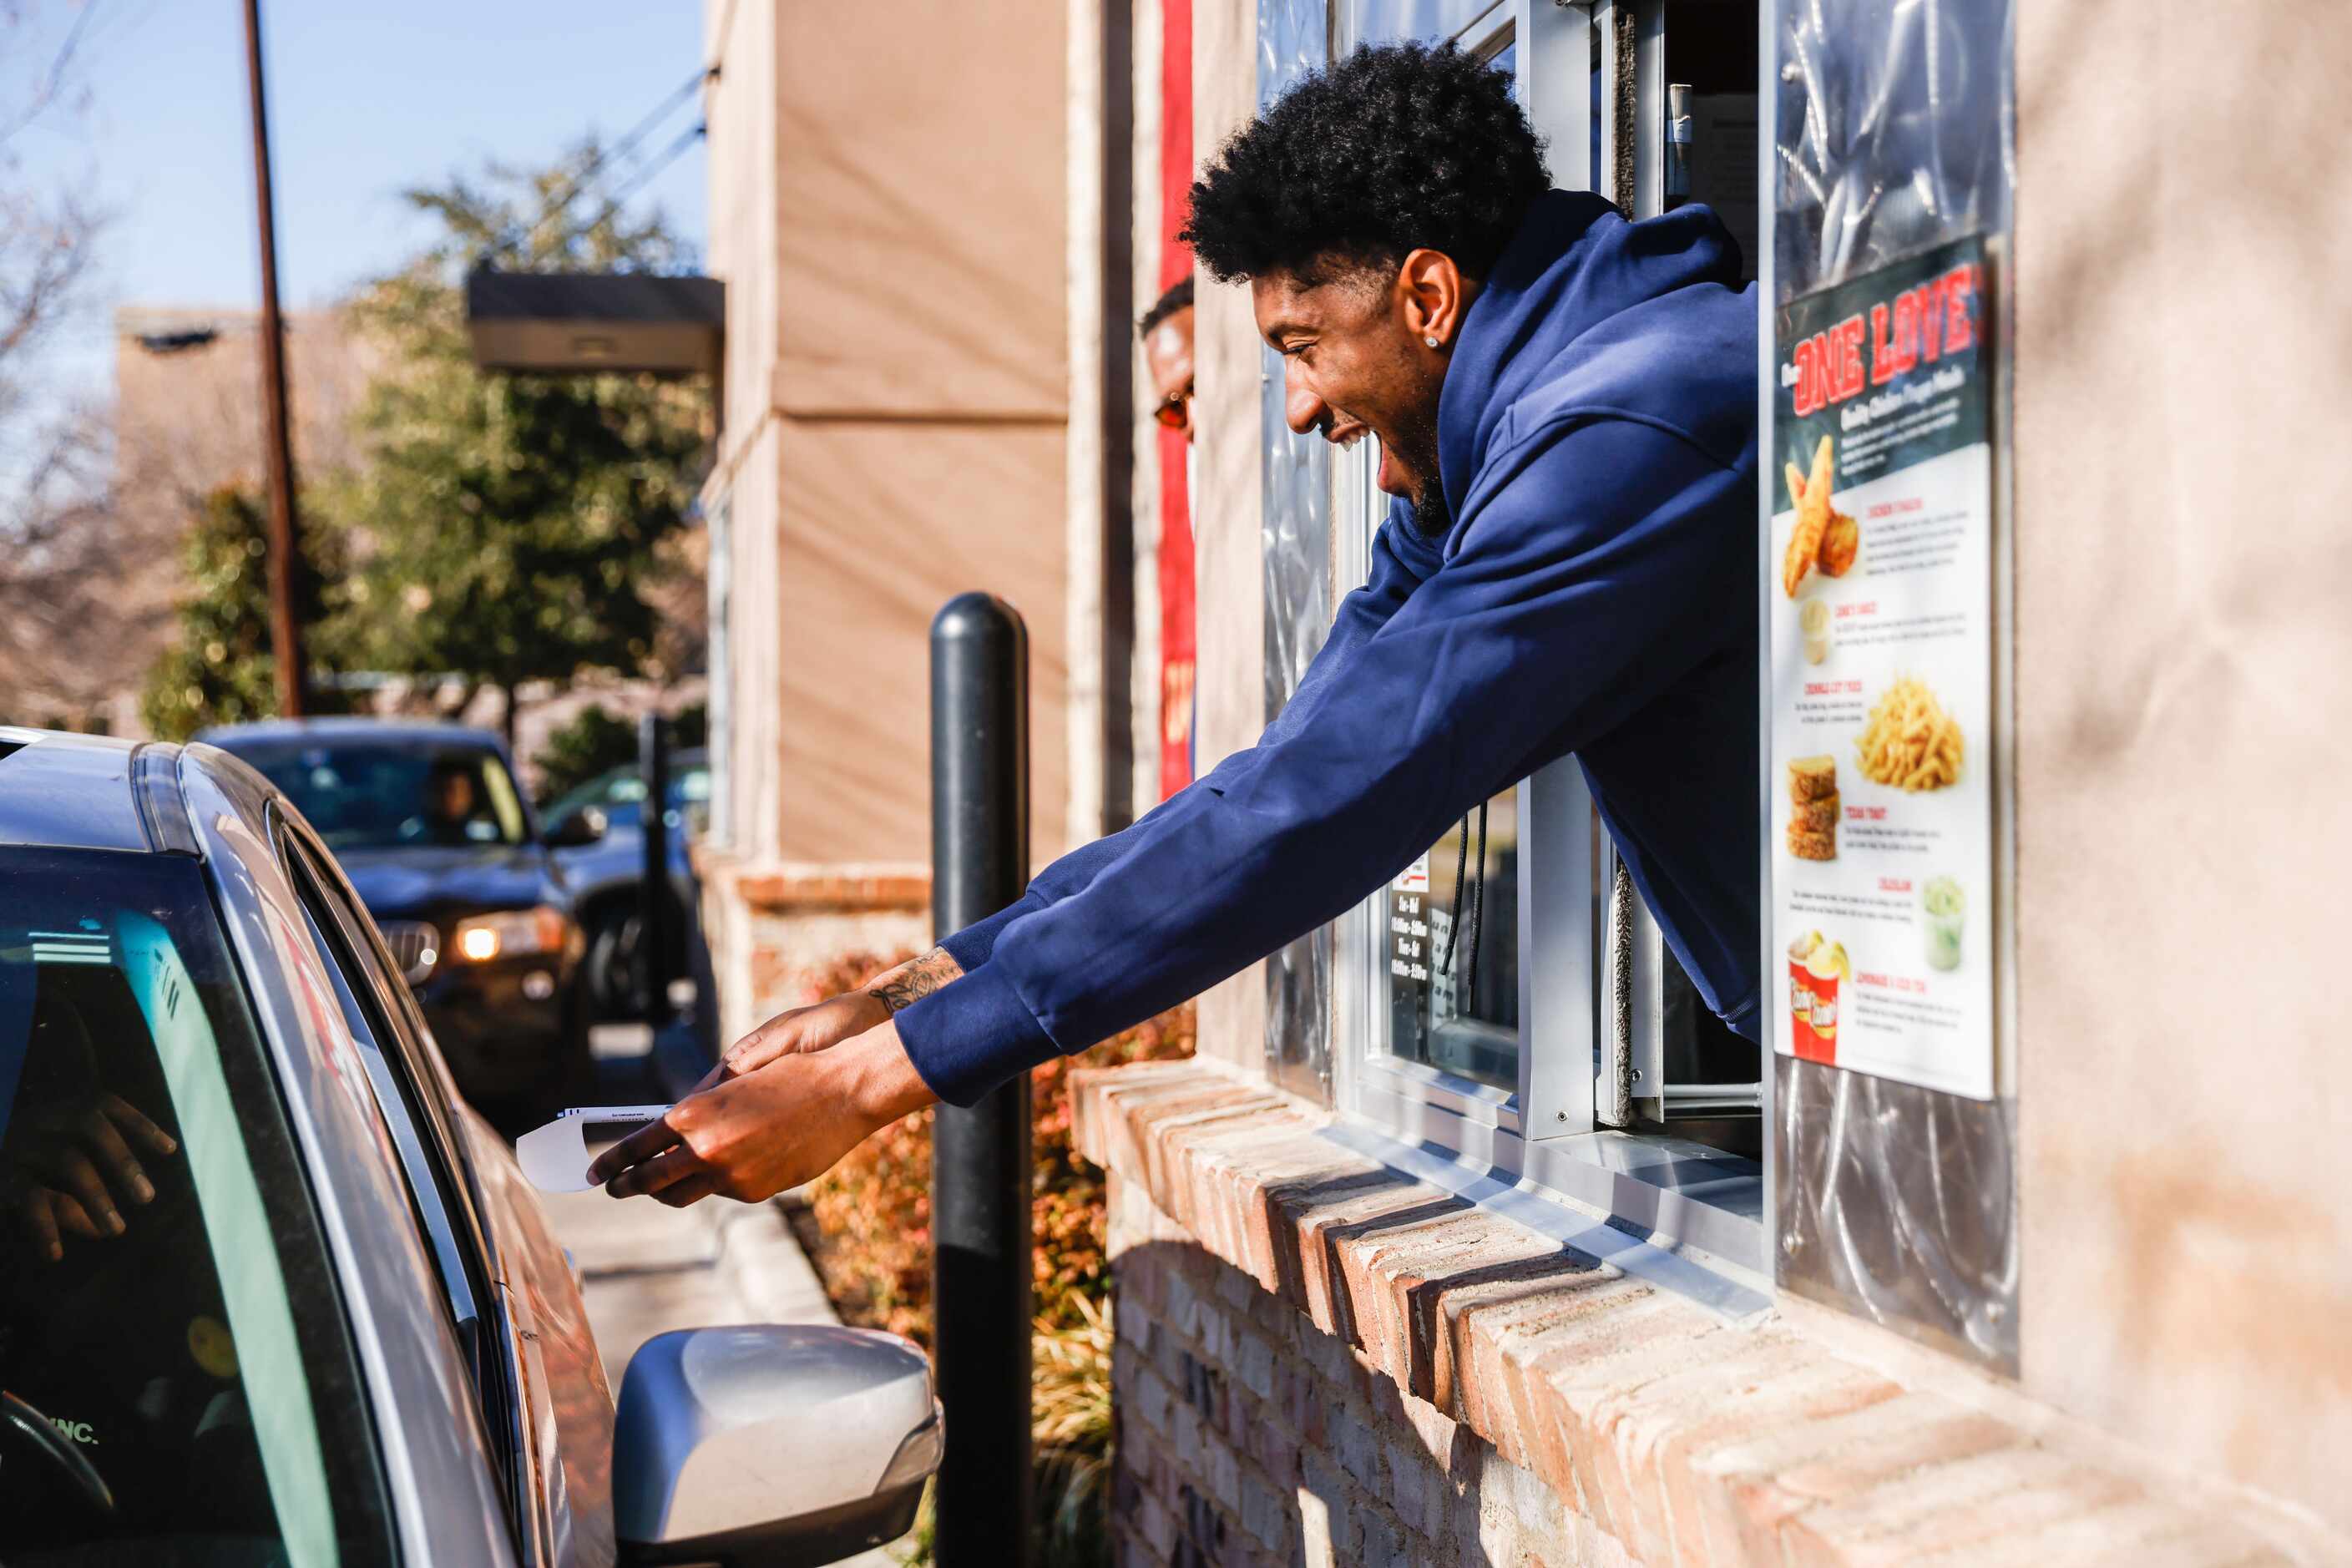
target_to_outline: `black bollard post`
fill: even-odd
[[[639,763],[646,794],[641,806],[642,847],[637,976],[645,1023],[657,1032],[670,1020],[668,994],[672,952],[667,829],[666,815],[669,764],[667,728],[659,713],[642,714],[639,728]]]
[[[935,1364],[945,1420],[945,1450],[936,1486],[936,1551],[941,1568],[1029,1563],[1031,1552],[1031,1109],[1025,1072],[968,1110],[941,1105],[936,1113],[932,1175]],[[992,595],[971,592],[948,602],[931,627],[931,738],[934,925],[947,935],[1015,901],[1025,889],[1028,866],[1027,636],[1018,611]]]

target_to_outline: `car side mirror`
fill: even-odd
[[[549,826],[544,835],[546,845],[557,848],[581,847],[599,842],[605,835],[607,824],[603,813],[591,806],[583,806],[569,813]]]
[[[615,1418],[613,1486],[615,1534],[623,1564],[715,1564],[721,1568],[816,1568],[898,1538],[911,1528],[925,1481],[939,1466],[943,1427],[927,1360],[916,1345],[878,1331],[807,1324],[698,1328],[657,1334],[635,1352],[625,1374]]]

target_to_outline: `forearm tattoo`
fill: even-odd
[[[944,950],[936,948],[929,953],[887,973],[867,988],[868,994],[882,1003],[892,1016],[908,1005],[930,994],[963,973],[959,963]]]

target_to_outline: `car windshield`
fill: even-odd
[[[381,1505],[340,1308],[251,1015],[194,860],[115,852],[0,848],[0,1560],[9,1565],[98,1563],[340,1563],[380,1558]]]
[[[520,845],[530,837],[520,796],[503,761],[495,752],[478,748],[341,741],[331,743],[233,744],[229,749],[258,769],[289,797],[331,849]]]

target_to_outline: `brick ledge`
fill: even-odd
[[[1356,1350],[1368,1366],[1474,1432],[1648,1563],[1799,1565],[1993,1563],[2221,1565],[2324,1560],[2278,1550],[2246,1516],[2160,1479],[2056,1447],[1999,1417],[1835,1356],[1774,1317],[1740,1325],[1314,1134],[1331,1116],[1218,1064],[1201,1059],[1078,1072],[1071,1077],[1078,1149],[1132,1183],[1202,1246]]]
[[[920,863],[826,863],[747,861],[708,844],[697,844],[691,850],[696,869],[707,887],[725,892],[758,914],[796,914],[824,912],[926,911],[930,905],[929,867]]]

